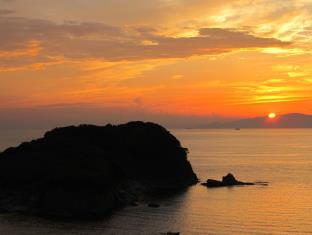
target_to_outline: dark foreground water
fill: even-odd
[[[121,210],[108,219],[94,222],[73,223],[67,222],[54,222],[43,219],[11,215],[0,215],[0,234],[160,234],[170,231],[185,234],[312,234],[312,129],[282,129],[278,130],[171,130],[190,151],[189,159],[199,177],[203,180],[210,178],[219,178],[229,172],[234,173],[238,179],[248,181],[269,181],[269,186],[256,186],[210,189],[198,185],[190,188],[185,192],[170,198],[159,200],[160,208],[152,208],[142,205],[135,207],[129,207]],[[0,150],[24,140],[41,135],[41,131],[25,132],[14,132],[1,133],[0,140]]]

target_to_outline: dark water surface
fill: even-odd
[[[312,234],[312,129],[281,129],[275,130],[252,129],[239,131],[231,130],[171,130],[190,151],[189,158],[198,176],[203,180],[210,178],[219,178],[231,171],[238,179],[248,181],[269,181],[269,186],[256,186],[209,189],[199,185],[190,188],[185,192],[170,198],[158,200],[159,208],[151,208],[144,205],[122,209],[108,219],[92,222],[75,223],[65,222],[54,222],[42,219],[15,215],[0,215],[0,234],[159,234],[171,231],[178,231],[184,234]],[[40,136],[44,132],[36,131],[30,132],[14,132],[0,133],[0,150],[25,140]]]

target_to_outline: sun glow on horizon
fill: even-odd
[[[276,118],[276,113],[272,113],[274,112],[268,114],[268,118],[272,119]]]

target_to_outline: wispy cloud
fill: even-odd
[[[154,59],[181,58],[185,58],[198,55],[207,55],[225,53],[235,50],[253,48],[286,47],[290,45],[290,42],[285,42],[272,38],[263,38],[254,36],[242,31],[236,31],[232,29],[208,28],[204,28],[198,29],[199,33],[197,36],[189,37],[176,37],[162,36],[156,33],[155,29],[149,29],[133,27],[120,27],[105,25],[100,23],[84,22],[79,23],[77,22],[69,21],[59,24],[47,20],[33,19],[9,16],[2,16],[0,19],[0,30],[7,33],[0,35],[0,57],[3,59],[0,64],[3,69],[13,66],[19,65],[21,67],[31,64],[39,63],[43,64],[52,62],[59,58],[73,60],[96,59],[100,59],[104,61],[133,61]]]

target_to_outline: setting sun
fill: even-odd
[[[274,113],[269,113],[268,116],[270,119],[274,119],[276,116],[276,114]]]

